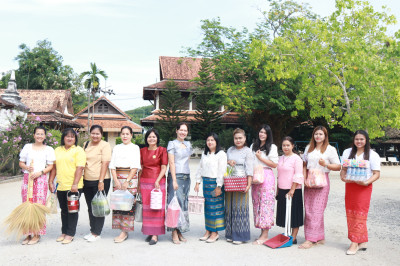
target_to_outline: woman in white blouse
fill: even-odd
[[[250,148],[253,152],[254,157],[252,193],[254,223],[255,227],[261,229],[261,233],[258,239],[252,244],[259,245],[264,243],[268,238],[268,232],[274,224],[275,192],[275,177],[271,168],[276,168],[279,159],[277,146],[273,142],[273,138],[272,131],[269,125],[262,125],[257,138]]]
[[[55,153],[53,148],[45,144],[44,142],[46,138],[46,128],[39,126],[34,129],[34,138],[35,142],[32,144],[26,144],[20,153],[20,160],[19,165],[24,173],[23,182],[21,188],[22,202],[27,201],[28,185],[29,179],[33,180],[33,203],[40,203],[44,205],[46,204],[47,191],[48,185],[48,179],[47,174],[52,170],[55,159]],[[46,232],[46,225],[38,232],[33,232],[29,233],[22,243],[24,245],[32,245],[38,243],[40,239],[40,235],[44,235]]]
[[[117,145],[113,148],[112,157],[108,168],[111,169],[114,185],[112,190],[127,190],[134,195],[137,193],[138,181],[137,173],[140,168],[141,170],[140,157],[140,151],[139,147],[131,142],[133,134],[132,128],[125,126],[121,130],[121,138],[123,143]],[[114,239],[115,244],[125,241],[128,237],[128,232],[133,231],[134,229],[134,204],[130,211],[124,211],[114,210],[112,218],[112,228],[121,230],[120,235]]]
[[[337,151],[333,146],[329,145],[328,134],[327,129],[322,126],[317,126],[313,131],[311,139],[304,152],[304,164],[305,166],[303,171],[305,178],[304,201],[305,212],[304,227],[305,237],[306,241],[298,247],[302,249],[307,249],[318,243],[323,244],[325,239],[324,230],[324,211],[327,205],[328,197],[330,188],[329,173],[331,171],[339,171],[341,168],[340,162]],[[316,175],[318,175],[326,180],[324,187],[318,187],[312,186]]]
[[[206,139],[206,146],[201,158],[200,164],[196,174],[196,185],[194,190],[199,193],[199,185],[203,180],[203,193],[205,200],[205,223],[206,233],[199,239],[208,243],[213,243],[219,239],[218,231],[225,230],[224,209],[224,193],[222,188],[224,180],[223,178],[227,167],[227,156],[225,152],[220,149],[219,139],[217,134],[211,132]]]

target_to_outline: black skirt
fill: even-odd
[[[296,228],[304,225],[303,210],[303,204],[302,189],[296,189],[292,199],[291,214],[291,228]],[[285,227],[286,205],[286,200],[285,196],[289,191],[289,189],[279,189],[277,197],[277,208],[276,221],[276,225],[281,227]]]

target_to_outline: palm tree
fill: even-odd
[[[98,69],[95,63],[91,63],[90,66],[91,70],[89,71],[82,72],[80,75],[80,79],[81,79],[85,78],[84,85],[84,86],[88,91],[88,131],[89,133],[90,125],[90,103],[91,95],[94,98],[96,94],[100,91],[100,81],[98,75],[103,77],[106,80],[108,77],[104,70]],[[93,104],[92,111],[92,121],[94,121],[94,106]]]

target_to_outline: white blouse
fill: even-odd
[[[369,161],[370,162],[369,164],[367,170],[369,173],[368,177],[370,178],[373,174],[372,170],[373,171],[380,171],[380,157],[376,152],[371,149],[370,148]],[[349,148],[344,151],[341,160],[342,158],[342,165],[344,161],[344,160],[349,158],[351,152],[351,148]],[[355,159],[358,160],[364,160],[364,153],[363,153],[360,155],[358,157],[356,153]]]
[[[321,153],[320,150],[315,149],[311,152],[310,153],[308,152],[309,148],[308,144],[304,151],[303,159],[307,164],[307,169],[317,169],[315,168],[322,170],[326,173],[328,173],[331,171],[326,167],[324,167],[319,164],[319,159],[324,159],[327,163],[328,164],[340,164],[340,162],[338,154],[336,148],[330,145],[328,145],[324,153]]]
[[[45,146],[45,148],[44,149],[36,150],[33,149],[33,144],[26,144],[23,148],[20,153],[20,161],[25,163],[28,166],[30,166],[33,159],[34,171],[35,172],[39,172],[45,169],[47,164],[48,165],[53,164],[56,159],[55,157],[55,153],[53,148],[49,146]],[[30,173],[26,170],[22,171],[25,173]]]
[[[270,160],[275,163],[277,164],[279,160],[278,151],[278,149],[276,145],[274,144],[272,144],[269,152],[267,156],[266,151],[261,151],[261,156],[263,159]],[[253,152],[253,143],[250,147],[251,151],[252,150],[254,158],[254,166],[261,165],[262,165],[263,167],[272,168],[266,164],[258,159],[254,150]]]
[[[227,168],[227,156],[224,151],[220,150],[217,154],[209,152],[206,156],[203,152],[199,166],[196,175],[196,182],[201,183],[203,177],[216,178],[217,186],[222,186],[224,181],[224,174]]]
[[[134,168],[141,169],[140,158],[140,149],[137,145],[132,143],[126,144],[121,143],[121,144],[116,145],[113,149],[111,160],[109,165],[109,169],[114,169],[114,170],[118,167],[124,168],[128,168],[132,169]]]

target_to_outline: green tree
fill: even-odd
[[[154,108],[154,106],[153,105],[149,105],[147,106],[139,107],[135,109],[126,111],[124,112],[130,116],[133,122],[140,124],[140,119],[150,115]]]
[[[94,100],[96,96],[100,91],[100,80],[99,76],[102,76],[105,80],[109,77],[108,76],[104,70],[98,69],[95,63],[91,63],[90,66],[90,70],[88,71],[82,72],[80,75],[80,80],[85,79],[84,82],[84,86],[87,90],[88,105],[88,122],[87,127],[89,132],[90,124],[90,108],[91,98]],[[94,106],[93,104],[92,111],[92,124],[94,120]]]
[[[196,103],[196,109],[194,117],[196,121],[193,125],[191,130],[192,132],[192,139],[204,141],[205,137],[211,132],[219,133],[222,129],[221,123],[222,114],[220,109],[222,105],[222,97],[218,94],[214,93],[215,84],[215,80],[209,78],[209,74],[212,68],[212,61],[204,57],[201,62],[201,70],[199,73],[199,77],[194,80],[198,85],[193,93],[193,97]]]
[[[74,71],[69,65],[63,65],[63,60],[62,56],[58,54],[58,52],[53,49],[50,41],[46,40],[37,41],[37,46],[31,49],[25,44],[21,44],[19,47],[22,51],[14,59],[18,61],[19,67],[16,71],[16,81],[20,89],[71,89],[73,85],[72,82]]]
[[[280,36],[275,38],[272,42],[254,40],[251,46],[251,59],[255,67],[261,67],[267,79],[281,83],[282,91],[287,90],[288,85],[283,81],[297,79],[301,81],[301,88],[294,102],[297,110],[292,111],[292,116],[296,116],[298,111],[308,110],[311,118],[324,118],[330,126],[339,125],[353,131],[357,129],[367,129],[372,138],[383,136],[383,128],[388,126],[399,127],[400,107],[400,90],[399,86],[400,82],[398,74],[400,70],[399,45],[400,32],[393,36],[387,36],[386,27],[396,22],[394,16],[386,14],[385,10],[378,13],[367,1],[336,0],[336,12],[324,19],[312,20],[303,16]],[[263,58],[267,58],[267,63],[262,62]]]
[[[175,133],[176,125],[183,120],[182,117],[185,113],[182,111],[182,107],[184,104],[184,98],[182,98],[177,83],[171,80],[166,83],[166,89],[161,93],[160,98],[160,108],[158,114],[159,118],[157,120],[156,127],[160,135],[160,139],[166,143],[171,140],[175,139]]]

